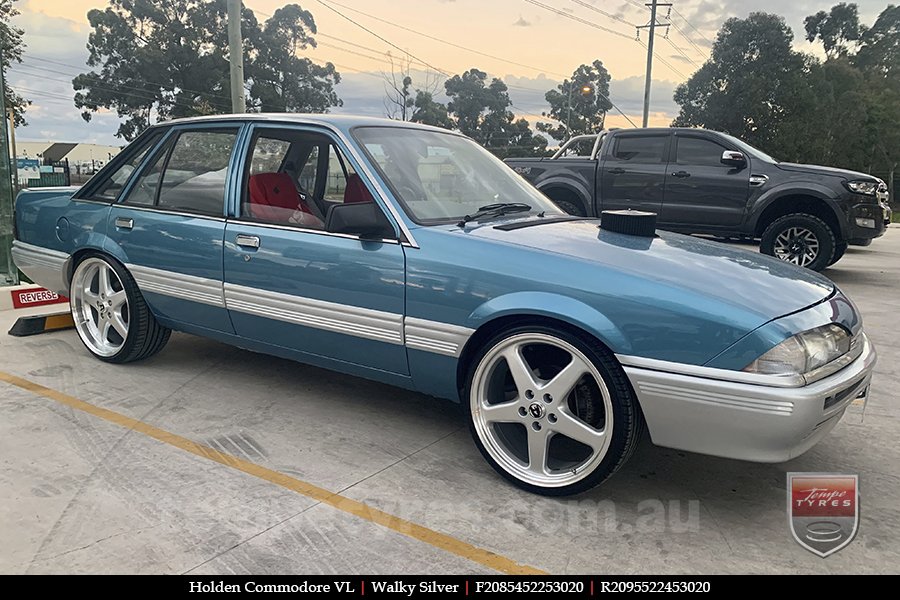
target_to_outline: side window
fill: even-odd
[[[187,131],[179,135],[166,164],[159,187],[157,205],[161,208],[166,208],[219,216],[223,215],[225,187],[230,159],[238,130],[228,130],[207,130]]]
[[[347,193],[348,181],[358,177],[352,167],[334,145],[329,145],[329,154],[327,179],[324,197],[326,201],[330,202],[343,203]]]
[[[665,153],[666,143],[668,136],[648,136],[623,136],[618,139],[615,148],[614,155],[615,159],[625,161],[632,161],[636,163],[656,163],[665,162]]]
[[[721,162],[721,157],[726,148],[712,141],[704,139],[692,137],[679,137],[677,138],[676,163],[686,165],[725,167]]]
[[[125,151],[134,153],[108,175],[104,175],[103,180],[91,194],[90,198],[115,201],[132,174],[150,150],[156,145],[163,135],[163,131],[156,131],[141,142],[136,149],[129,148]]]
[[[160,179],[160,175],[171,150],[173,142],[169,141],[156,153],[151,162],[142,172],[137,182],[133,187],[124,201],[125,204],[129,204],[143,206],[152,206],[156,204],[157,191]]]
[[[286,159],[291,147],[291,143],[285,140],[261,135],[256,140],[251,158],[250,173],[251,176],[261,173],[279,172]]]

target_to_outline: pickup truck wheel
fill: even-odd
[[[487,342],[472,362],[463,396],[469,407],[469,424],[475,443],[486,460],[500,475],[525,490],[543,495],[558,496],[581,493],[603,482],[624,464],[634,449],[643,427],[643,419],[625,373],[608,350],[591,338],[540,325],[526,325],[502,332]]]
[[[169,340],[170,330],[158,324],[148,308],[134,280],[122,265],[99,254],[92,254],[81,260],[75,269],[70,286],[70,306],[77,333],[84,344],[93,355],[103,361],[114,363],[125,363],[149,357],[161,350]]]
[[[834,264],[838,262],[842,258],[846,251],[848,247],[848,242],[840,242],[836,245],[834,254],[830,262],[829,261],[829,266]]]
[[[821,271],[829,265],[835,253],[837,243],[832,229],[818,217],[808,214],[792,214],[778,218],[767,227],[761,236],[760,251],[790,263],[817,271]]]
[[[585,216],[584,210],[576,203],[572,201],[563,199],[557,200],[554,199],[553,202],[561,209],[568,214],[576,216]]]

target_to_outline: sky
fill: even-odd
[[[610,99],[627,117],[614,110],[608,115],[607,126],[626,127],[640,122],[646,61],[645,30],[637,41],[635,25],[648,23],[650,14],[641,0],[323,0],[304,0],[297,2],[316,17],[318,47],[304,52],[315,62],[333,61],[343,79],[335,89],[345,104],[334,112],[385,116],[383,72],[390,70],[387,53],[397,57],[403,50],[440,71],[456,75],[474,66],[507,82],[514,112],[534,123],[547,108],[543,95],[580,65],[600,58],[612,76]],[[73,104],[71,78],[87,69],[88,10],[107,7],[108,0],[18,0],[15,23],[25,30],[25,63],[13,66],[7,76],[9,84],[33,102],[26,114],[28,126],[16,129],[18,139],[123,144],[114,135],[120,119],[113,113],[97,113],[87,124]],[[745,17],[754,10],[782,14],[794,31],[797,49],[818,52],[802,35],[804,17],[837,3],[791,0],[674,0],[668,36],[657,37],[651,97],[650,125],[667,125],[678,112],[672,97],[674,89],[704,62],[720,25],[729,17]],[[863,22],[870,25],[888,3],[884,0],[857,0]],[[290,0],[243,0],[263,20]],[[414,87],[425,86],[439,76],[422,66],[413,72]],[[326,3],[392,44],[388,44],[326,7]]]

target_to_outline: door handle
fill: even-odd
[[[610,174],[614,175],[623,174],[626,172],[623,168],[616,167],[607,170],[607,173]]]
[[[236,245],[246,248],[258,249],[260,246],[260,238],[257,236],[239,234],[236,237]]]
[[[130,230],[133,229],[134,223],[133,219],[121,217],[117,217],[115,220],[115,225],[117,228]]]
[[[688,172],[681,170],[683,171],[677,171],[672,173],[672,176],[678,178],[687,178],[691,176],[692,175]]]

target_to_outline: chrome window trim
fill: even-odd
[[[430,352],[458,358],[468,340],[475,330],[461,326],[411,317],[406,317],[404,324],[404,332],[407,348]]]
[[[357,240],[363,242],[370,242],[392,244],[401,244],[400,240],[394,239],[386,239],[364,238],[358,235],[332,232],[297,225],[279,224],[242,219],[228,218],[227,220],[228,224],[259,227],[287,231],[306,233]]]
[[[226,222],[225,216],[214,216],[206,214],[185,211],[171,210],[150,206],[129,204],[125,203],[116,203],[115,206],[124,209],[158,213],[169,215],[203,219],[221,222]]]
[[[736,383],[742,383],[769,387],[788,388],[798,388],[817,382],[842,370],[856,361],[862,354],[869,344],[867,336],[862,332],[852,339],[850,351],[837,359],[817,369],[803,375],[774,375],[753,373],[666,361],[635,356],[616,354],[617,360],[624,366],[640,368],[668,373]]]

